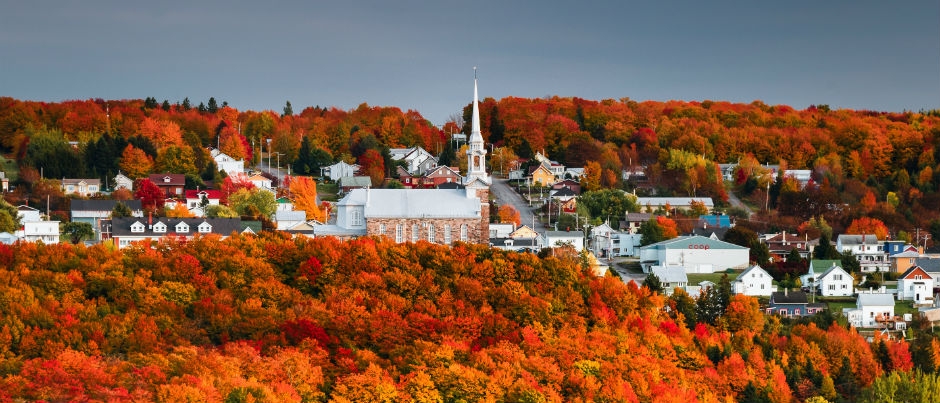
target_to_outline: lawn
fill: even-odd
[[[723,272],[709,273],[695,273],[687,274],[688,280],[690,285],[697,285],[699,282],[707,280],[712,282],[718,284],[724,274],[727,274],[729,281],[733,281],[740,273],[739,271],[735,271],[730,273],[726,273],[722,271]]]
[[[320,182],[317,186],[318,195],[322,201],[337,201],[338,185],[335,183],[324,183]]]

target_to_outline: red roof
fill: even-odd
[[[194,199],[201,198],[200,193],[204,193],[208,199],[221,199],[221,191],[217,190],[203,189],[205,190],[185,190],[185,199]]]

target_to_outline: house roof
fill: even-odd
[[[745,276],[752,273],[757,274],[763,274],[768,276],[768,278],[770,277],[769,273],[758,265],[752,265],[746,269],[734,280],[735,282],[742,281],[747,277]]]
[[[929,273],[940,273],[940,258],[931,258],[923,257],[915,259],[915,264],[919,266]]]
[[[306,221],[306,212],[303,210],[296,210],[286,211],[280,210],[276,211],[274,217],[275,221]]]
[[[707,226],[711,226],[723,228],[729,228],[731,225],[730,216],[724,215],[700,215],[699,218],[700,222]]]
[[[841,266],[841,260],[825,260],[815,259],[810,261],[809,267],[809,271],[814,272],[818,270],[821,271],[825,271],[834,266]]]
[[[857,302],[857,307],[870,306],[894,306],[895,304],[894,296],[892,294],[884,293],[862,293],[858,295]]]
[[[921,256],[920,252],[907,250],[908,251],[900,252],[890,256],[892,258],[914,258],[919,257]]]
[[[711,197],[638,197],[637,200],[637,205],[642,207],[648,204],[652,206],[662,206],[666,204],[669,204],[673,206],[685,206],[690,205],[692,201],[702,202],[705,206],[710,208],[715,206]]]
[[[580,231],[546,231],[546,238],[584,238],[584,233]]]
[[[776,304],[807,304],[808,300],[805,292],[799,291],[789,291],[787,292],[773,292],[771,295],[771,300]]]
[[[929,277],[931,275],[925,270],[918,265],[914,265],[909,268],[902,274],[897,279],[908,279],[909,276],[913,280],[913,275],[918,272],[923,273]]]
[[[511,240],[513,248],[520,247],[535,247],[539,246],[538,238],[491,238],[490,242],[493,246],[500,247],[508,247],[507,242]]]
[[[649,213],[627,213],[625,217],[625,221],[630,222],[648,221],[654,216]]]
[[[844,246],[849,245],[876,245],[880,242],[875,234],[865,234],[861,235],[849,234],[840,234],[837,239],[837,243]]]
[[[459,183],[455,182],[447,182],[437,185],[438,190],[439,189],[463,189],[466,187],[465,186]]]
[[[178,235],[193,235],[198,233],[196,228],[205,221],[211,226],[211,233],[227,236],[234,232],[241,232],[243,229],[240,218],[170,218],[162,217],[153,219],[153,224],[155,225],[160,222],[164,223],[167,227],[166,233],[157,233],[153,232],[152,226],[148,224],[148,218],[130,217],[119,217],[111,220],[112,224],[112,235],[116,237],[124,236],[145,237],[149,236],[158,237],[169,235],[177,235],[175,229],[177,224],[184,221],[190,228],[189,232],[185,233],[181,233]],[[131,232],[131,227],[135,222],[139,222],[145,226],[144,232]]]
[[[658,277],[661,282],[676,283],[687,283],[688,279],[685,268],[681,266],[653,266],[651,269],[652,273]]]
[[[554,193],[550,196],[555,197],[571,197],[576,196],[576,193],[569,188],[568,187],[564,187],[562,188],[554,191]]]
[[[745,250],[749,248],[722,241],[714,240],[707,237],[696,235],[691,236],[682,236],[643,247],[653,249],[688,249],[692,245],[706,245],[710,249],[735,250]]]
[[[353,189],[337,203],[341,205],[363,205],[365,218],[481,218],[481,204],[479,198],[473,197],[467,197],[466,190],[434,189]]]
[[[452,168],[444,165],[440,165],[428,171],[425,175],[425,177],[440,176],[449,176],[462,177],[459,173]]]
[[[371,178],[368,176],[348,176],[339,178],[338,182],[340,187],[371,187],[372,185]]]
[[[844,275],[849,276],[849,273],[843,269],[840,265],[831,265],[825,272],[818,277],[820,281],[825,278],[831,274],[836,274],[840,273]]]
[[[86,179],[80,178],[76,179],[62,178],[62,185],[66,185],[73,184],[71,185],[82,183],[100,185],[101,180],[96,178],[94,179]]]
[[[150,174],[148,177],[153,183],[159,186],[185,186],[185,174],[180,174],[160,173],[158,174]]]

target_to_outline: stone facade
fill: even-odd
[[[366,221],[367,234],[386,237],[397,242],[397,226],[402,224],[402,237],[401,242],[424,241],[440,244],[446,244],[446,228],[450,225],[450,243],[461,241],[461,228],[465,225],[467,229],[467,237],[466,242],[473,243],[489,243],[488,224],[484,225],[478,219],[461,218],[415,219],[411,218],[372,218]],[[430,239],[430,233],[433,225],[434,236]],[[414,228],[418,229],[417,239],[414,235]],[[382,228],[384,224],[384,234]]]

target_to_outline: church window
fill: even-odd
[[[466,224],[462,224],[460,230],[460,241],[465,242],[469,241],[468,240],[468,227]]]
[[[436,234],[435,225],[431,222],[428,227],[428,242],[435,243],[435,238]]]
[[[379,234],[380,236],[384,236],[386,233],[386,225],[383,223],[379,225]]]
[[[353,226],[359,226],[363,225],[362,220],[362,213],[358,210],[352,210],[350,213],[350,225]]]
[[[450,245],[452,242],[451,226],[449,224],[445,224],[444,227],[444,243]]]
[[[412,227],[411,241],[415,243],[419,240],[420,230],[418,224],[413,224]]]
[[[400,243],[404,242],[404,228],[403,224],[397,224],[396,231],[396,243]]]

